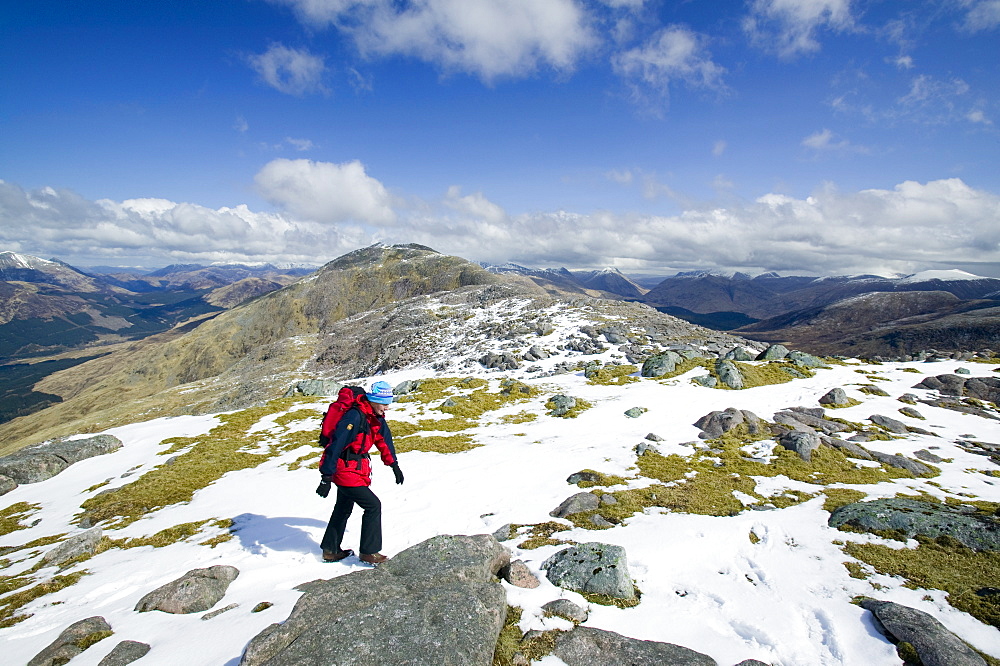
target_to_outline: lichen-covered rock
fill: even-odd
[[[81,653],[93,643],[111,634],[112,628],[102,616],[95,616],[76,622],[68,627],[52,642],[30,660],[26,666],[60,666],[69,662],[72,658]]]
[[[912,645],[924,666],[986,666],[986,661],[960,639],[949,631],[934,617],[922,611],[892,602],[869,599],[863,599],[860,605],[874,614],[879,624],[889,635],[895,641],[908,643]]]
[[[783,434],[778,440],[778,443],[785,448],[795,452],[806,462],[810,462],[812,451],[819,447],[821,444],[820,436],[814,432],[793,431]]]
[[[14,490],[18,486],[17,482],[9,477],[4,475],[0,475],[0,496],[4,495]]]
[[[216,565],[211,567],[189,571],[181,577],[143,596],[135,606],[137,612],[146,612],[157,610],[174,614],[187,614],[208,610],[223,598],[229,586],[239,574],[239,570],[232,566]]]
[[[582,492],[573,495],[562,502],[558,507],[551,511],[549,515],[553,517],[562,518],[573,514],[598,509],[600,501],[596,495],[586,492]]]
[[[599,473],[587,470],[581,470],[570,475],[566,480],[567,483],[576,485],[581,482],[585,482],[596,483],[600,481],[602,477]]]
[[[569,666],[592,666],[596,664],[604,666],[718,666],[713,658],[685,647],[668,643],[633,639],[613,632],[592,628],[579,626],[570,631],[561,633],[556,640],[553,654]]]
[[[773,344],[766,348],[764,351],[757,355],[756,360],[777,360],[784,359],[789,354],[789,350],[781,344]]]
[[[642,377],[648,377],[652,378],[659,377],[674,372],[677,365],[681,364],[683,360],[680,355],[672,351],[666,351],[666,352],[652,356],[645,360],[642,366],[640,373]]]
[[[637,418],[648,411],[648,409],[644,407],[637,406],[629,409],[624,412],[625,416],[632,418]]]
[[[828,520],[830,527],[839,527],[846,524],[869,532],[896,531],[910,537],[921,535],[933,538],[947,535],[974,550],[1000,551],[1000,520],[978,513],[975,507],[960,505],[947,505],[902,498],[886,498],[849,504],[835,509]]]
[[[824,361],[818,357],[804,352],[796,351],[790,351],[786,358],[791,361],[796,365],[808,368],[814,368],[825,367],[826,365]]]
[[[731,407],[721,411],[714,411],[700,418],[693,424],[704,432],[698,434],[701,439],[713,439],[741,425],[746,425],[749,433],[753,435],[760,433],[763,426],[761,420],[752,412]]]
[[[405,550],[377,568],[359,571],[298,586],[304,593],[285,622],[268,627],[250,641],[240,662],[242,666],[298,666],[302,664],[340,664],[373,665],[400,662],[416,666],[490,666],[506,613],[506,593],[494,576],[509,562],[509,553],[490,535],[462,536],[440,535]]]
[[[541,583],[522,560],[516,560],[511,562],[508,566],[502,568],[498,574],[500,578],[517,587],[531,589],[537,588]]]
[[[586,621],[589,616],[589,612],[584,608],[567,599],[558,599],[543,604],[541,608],[547,614],[563,618],[576,623],[581,623]]]
[[[888,454],[875,451],[871,451],[871,454],[874,459],[884,464],[901,469],[905,469],[915,476],[933,475],[934,470],[919,462],[903,456],[894,454]]]
[[[908,434],[907,426],[900,421],[881,415],[876,414],[869,417],[869,420],[873,423],[887,430],[892,433],[899,434]]]
[[[620,546],[595,542],[591,542],[569,547],[554,554],[543,562],[542,567],[550,581],[557,586],[581,592],[604,595],[615,598],[628,600],[635,599],[634,585],[629,573],[625,550]]]
[[[832,389],[818,399],[819,404],[834,406],[845,406],[849,404],[849,399],[844,389],[838,387]]]
[[[151,649],[148,644],[130,640],[125,640],[120,642],[99,662],[98,666],[125,666],[145,656]]]
[[[742,374],[734,363],[728,360],[720,359],[716,361],[715,370],[720,382],[732,389],[741,389],[745,386],[745,381]]]
[[[102,534],[101,528],[95,527],[67,539],[47,552],[43,557],[43,561],[49,564],[59,565],[83,555],[94,554],[100,542]]]
[[[550,398],[546,405],[550,409],[549,414],[557,417],[566,415],[575,407],[577,402],[574,397],[558,394]]]
[[[746,349],[746,347],[741,346],[737,346],[727,352],[722,357],[723,359],[743,362],[756,360],[757,355]]]
[[[19,484],[36,483],[55,476],[73,464],[88,458],[113,452],[122,447],[122,442],[112,435],[102,434],[89,437],[70,440],[58,440],[29,447],[0,458],[0,474],[9,478]]]

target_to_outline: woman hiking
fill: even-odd
[[[322,435],[329,440],[320,463],[322,481],[316,492],[325,498],[329,494],[331,481],[337,487],[336,503],[321,543],[323,561],[337,562],[353,554],[351,549],[342,549],[341,544],[348,520],[356,503],[363,509],[360,540],[359,559],[363,562],[376,565],[389,559],[378,551],[382,549],[381,502],[371,489],[371,462],[369,452],[372,446],[376,447],[384,464],[391,467],[397,484],[402,484],[404,478],[397,461],[390,430],[384,416],[388,406],[393,400],[393,388],[383,380],[373,384],[368,392],[354,391],[349,387],[341,389],[338,399],[328,412],[323,424]]]

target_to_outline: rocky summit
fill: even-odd
[[[419,246],[374,246],[340,258],[314,275],[235,307],[213,319],[52,376],[65,387],[64,402],[7,424],[31,445],[0,457],[0,639],[5,663],[392,664],[715,664],[723,665],[990,664],[1000,658],[1000,568],[997,563],[1000,505],[1000,358],[984,349],[883,361],[812,355],[790,344],[766,344],[695,326],[639,304],[562,293],[516,274],[499,274]],[[350,518],[342,547],[355,551],[336,562],[325,562],[319,545],[335,501],[316,494],[319,420],[340,386],[389,382],[395,397],[386,414],[405,483],[373,459],[373,490],[381,501],[386,561],[374,567],[358,557],[360,511]]]

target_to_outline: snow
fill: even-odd
[[[488,534],[505,524],[533,524],[553,520],[547,513],[579,488],[566,484],[567,476],[586,467],[625,477],[630,488],[648,485],[650,479],[634,478],[635,446],[651,431],[665,439],[654,444],[663,452],[689,456],[699,442],[693,422],[708,412],[734,406],[770,419],[777,410],[794,405],[813,406],[830,388],[843,387],[862,404],[832,414],[856,422],[881,413],[938,434],[865,444],[874,450],[909,455],[931,446],[945,460],[933,487],[920,478],[857,487],[876,499],[918,489],[938,495],[961,493],[987,501],[1000,502],[1000,481],[975,471],[996,469],[988,459],[965,452],[953,442],[962,436],[1000,443],[1000,422],[920,404],[926,422],[900,415],[895,397],[868,396],[855,389],[868,381],[854,370],[877,374],[889,396],[925,392],[912,388],[921,378],[904,367],[938,375],[966,366],[974,376],[995,376],[988,364],[948,362],[837,366],[786,384],[733,391],[706,389],[680,377],[668,382],[645,380],[618,387],[589,385],[580,374],[519,378],[542,389],[538,398],[506,409],[539,414],[533,422],[517,424],[493,419],[471,432],[482,446],[459,454],[408,452],[399,457],[407,482],[397,487],[390,473],[376,465],[373,488],[382,500],[386,555],[391,555],[438,534]],[[852,578],[842,563],[851,560],[836,542],[852,541],[907,545],[829,528],[822,496],[788,508],[717,517],[647,510],[608,530],[569,529],[559,538],[620,544],[627,551],[630,572],[642,593],[641,604],[628,610],[591,604],[588,625],[640,639],[675,643],[709,655],[725,666],[750,658],[777,665],[901,664],[894,648],[873,626],[871,615],[850,601],[859,594],[894,601],[925,611],[981,651],[1000,658],[1000,631],[948,606],[944,592],[905,588],[900,579],[874,574],[869,581]],[[235,666],[247,642],[271,623],[284,621],[298,598],[297,584],[359,570],[356,558],[332,565],[321,561],[319,543],[334,503],[313,493],[319,477],[314,467],[288,471],[286,464],[316,449],[306,446],[271,459],[256,468],[231,473],[196,493],[191,502],[163,508],[123,529],[105,533],[113,538],[138,537],[189,521],[233,518],[236,538],[211,548],[196,543],[201,536],[160,548],[110,549],[68,569],[91,572],[70,588],[39,598],[23,609],[33,617],[0,631],[5,663],[24,664],[71,623],[95,615],[103,615],[116,633],[73,659],[74,666],[95,666],[122,639],[138,640],[153,646],[143,665],[209,664]],[[82,501],[102,490],[127,484],[159,463],[164,438],[203,434],[219,422],[214,416],[182,416],[109,429],[126,444],[120,451],[80,462],[48,481],[22,486],[0,498],[2,508],[20,501],[41,504],[38,525],[0,537],[0,546],[17,546],[44,536],[80,530],[71,522]],[[239,605],[213,619],[132,610],[141,596],[189,571],[218,564],[234,565],[242,572],[216,607]],[[561,546],[524,550],[511,546],[514,558],[523,560],[542,582],[535,590],[520,589],[503,582],[510,603],[524,608],[520,629],[570,628],[566,621],[542,616],[541,605],[559,597],[587,605],[580,595],[549,584],[540,565]],[[595,405],[573,420],[546,416],[544,400],[556,393],[568,393]],[[794,489],[814,493],[820,488],[781,477],[758,477],[756,492],[771,497]],[[31,567],[46,547],[30,558],[20,551],[2,574],[13,575]],[[394,383],[435,374],[426,367],[378,377]],[[350,521],[344,546],[356,548],[360,526],[358,514]],[[391,407],[390,419],[406,420],[415,408],[404,403]],[[775,443],[767,440],[752,447],[752,456],[769,457]],[[622,412],[637,405],[650,408],[641,418],[626,418]],[[255,432],[276,428],[273,414],[261,420]],[[482,373],[496,390],[503,373]],[[275,604],[261,613],[250,612],[262,600]],[[562,661],[548,656],[536,664],[556,666]],[[87,491],[109,478],[110,485]]]
[[[982,280],[987,278],[956,269],[949,270],[929,270],[916,273],[899,280],[899,284],[907,284],[916,283],[934,280],[949,281]]]

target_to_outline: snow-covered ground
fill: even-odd
[[[899,394],[927,394],[911,387],[924,377],[967,367],[974,376],[997,376],[989,364],[946,362],[835,366],[805,380],[738,391],[711,390],[691,383],[688,376],[667,381],[643,380],[622,386],[591,386],[579,372],[552,376],[524,375],[523,381],[541,389],[537,398],[506,410],[538,414],[530,423],[507,423],[497,419],[473,433],[480,447],[460,453],[407,452],[399,457],[406,484],[395,486],[391,472],[376,464],[373,488],[383,501],[385,553],[391,555],[438,534],[490,533],[503,525],[544,523],[559,502],[580,489],[565,482],[571,473],[588,468],[629,478],[630,487],[651,482],[635,476],[635,447],[650,431],[665,439],[656,446],[665,454],[691,455],[699,431],[691,424],[708,412],[735,406],[769,420],[777,410],[797,405],[813,407],[830,388],[841,387],[862,404],[837,411],[835,416],[859,422],[879,413],[937,433],[865,444],[874,450],[911,456],[917,450],[936,445],[943,474],[933,479],[904,479],[859,488],[875,499],[918,489],[940,497],[957,494],[1000,503],[1000,480],[976,470],[998,469],[989,459],[967,453],[953,442],[962,437],[1000,443],[1000,422],[918,404],[926,422],[899,415]],[[877,574],[866,580],[852,578],[843,563],[852,559],[834,541],[872,541],[900,547],[904,544],[829,528],[821,496],[789,508],[722,517],[646,511],[609,530],[572,529],[557,535],[561,539],[615,543],[626,548],[631,573],[642,594],[640,605],[626,609],[591,604],[588,625],[641,639],[671,642],[708,654],[725,666],[750,658],[781,665],[900,664],[894,648],[873,626],[870,615],[850,600],[864,594],[922,609],[981,651],[1000,658],[1000,631],[950,607],[943,592],[904,588],[902,580]],[[321,561],[319,542],[334,502],[313,493],[319,478],[314,466],[290,471],[286,465],[311,451],[303,446],[248,470],[233,472],[195,494],[191,502],[163,508],[121,530],[105,531],[111,538],[150,535],[174,525],[209,519],[233,518],[236,537],[212,548],[198,543],[217,531],[164,547],[112,548],[68,569],[89,571],[76,585],[37,599],[21,610],[33,616],[0,632],[2,663],[24,664],[74,621],[101,614],[115,632],[71,661],[74,666],[96,665],[120,640],[131,639],[153,646],[141,664],[236,665],[247,642],[269,624],[285,620],[299,595],[296,584],[346,574],[361,567],[354,558],[333,565]],[[0,499],[0,508],[22,501],[42,506],[25,521],[36,525],[0,537],[0,546],[18,546],[42,537],[80,531],[71,521],[82,501],[107,488],[123,486],[163,461],[164,438],[204,434],[219,422],[213,416],[163,418],[110,430],[126,444],[118,452],[80,462],[50,480],[20,487]],[[239,605],[205,622],[201,616],[132,611],[139,597],[191,570],[219,564],[236,566],[241,572],[217,607]],[[580,595],[552,586],[539,567],[560,545],[527,550],[510,547],[540,578],[541,586],[530,591],[505,584],[509,603],[523,608],[521,629],[570,628],[565,620],[543,617],[539,606],[560,596],[587,605]],[[559,392],[592,402],[593,407],[572,420],[547,416],[544,401]],[[768,496],[782,488],[820,491],[822,487],[762,476],[757,491]],[[46,547],[30,558],[16,551],[1,575],[13,575],[32,567]],[[870,383],[857,369],[876,373],[889,398],[861,394],[857,386]],[[392,383],[431,376],[431,370],[417,369],[382,377]],[[344,546],[357,549],[359,517],[351,520]],[[411,419],[414,405],[393,406],[389,419]],[[638,418],[626,418],[624,411],[638,405],[649,410]],[[292,428],[314,429],[317,419],[293,421]],[[273,414],[258,424],[258,431],[276,427]],[[501,373],[483,373],[498,391]],[[265,600],[274,606],[256,614],[250,610]],[[551,656],[540,662],[549,666],[562,663]],[[111,478],[109,486],[84,491]],[[55,574],[53,566],[38,575]]]

